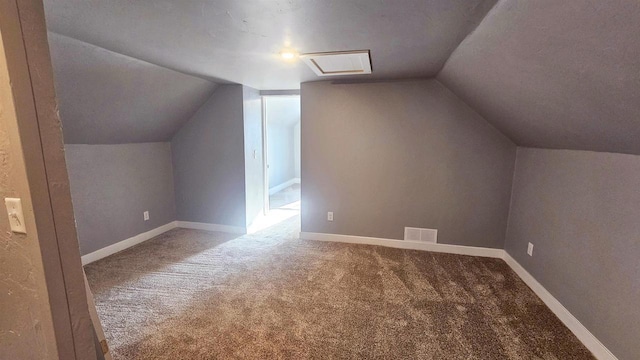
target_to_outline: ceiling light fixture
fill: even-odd
[[[280,52],[280,56],[283,57],[281,58],[288,61],[293,60],[296,58],[297,58],[298,54],[295,50],[291,49],[285,49]]]

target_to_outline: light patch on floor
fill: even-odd
[[[254,234],[267,229],[295,216],[299,216],[301,204],[300,203],[300,184],[295,184],[275,193],[270,196],[270,209],[267,215],[262,214],[255,219],[248,229],[248,234]]]
[[[306,241],[298,239],[300,228],[297,199],[282,214],[296,214],[282,217],[272,225],[243,236],[187,229],[175,229],[130,249],[86,266],[86,271],[106,334],[115,359],[246,359],[372,358],[389,359],[592,359],[591,354],[502,260],[361,245]]]

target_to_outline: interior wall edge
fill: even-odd
[[[504,250],[503,259],[510,267],[531,289],[563,323],[592,353],[598,360],[618,360],[616,356],[586,327],[558,300],[534,277],[519,263],[511,256],[507,250]]]
[[[518,147],[505,246],[505,251],[541,284],[604,343],[621,358],[636,358],[640,351],[635,335],[640,327],[638,321],[640,313],[634,303],[638,296],[637,237],[640,227],[637,221],[640,194],[637,190],[640,185],[640,156],[631,154],[609,153],[588,150],[552,149]],[[533,256],[527,255],[528,243],[534,245]]]
[[[470,105],[467,101],[460,97],[456,91],[450,87],[438,77],[435,77],[432,79],[440,84],[456,98],[468,108],[476,114],[481,118],[492,128],[498,133],[502,135],[506,139],[516,148],[520,146],[515,140],[510,137],[504,132],[497,128],[494,124],[487,120],[487,117],[479,112],[475,107]]]
[[[94,262],[127,249],[153,238],[177,227],[178,221],[173,221],[148,231],[120,241],[90,253],[86,254],[81,257],[83,266]]]
[[[82,40],[78,38],[61,33],[53,30],[47,29],[47,33],[51,33],[55,35],[63,37],[99,48],[109,52],[115,54],[138,61],[162,68],[184,75],[197,78],[208,81],[212,83],[218,84],[219,80],[217,81],[209,77],[204,76],[180,70],[176,68],[170,67],[153,62],[146,59],[142,59],[138,57],[127,54],[104,47],[88,41]]]
[[[80,247],[82,255],[94,252],[177,219],[171,150],[170,142],[153,142],[151,143],[104,144],[65,144],[65,157],[69,174],[71,195],[74,209]],[[144,212],[148,212],[149,218],[144,220]]]
[[[180,129],[170,140],[175,200],[178,220],[207,223],[225,224],[233,226],[246,226],[244,123],[243,85],[225,84],[218,86],[212,95]],[[225,209],[219,204],[227,204]]]
[[[453,56],[456,52],[477,30],[486,20],[498,7],[501,3],[506,0],[497,0],[489,10],[484,15],[481,20],[477,22],[473,29],[467,33],[463,39],[459,42],[449,54],[449,55],[443,63],[439,70],[438,70],[434,76],[437,79],[442,71],[446,66],[449,61]]]

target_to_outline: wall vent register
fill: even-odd
[[[437,229],[416,228],[410,227],[405,227],[404,240],[413,241],[432,243],[437,243]]]

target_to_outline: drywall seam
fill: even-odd
[[[418,250],[465,255],[495,258],[504,258],[504,250],[502,249],[443,244],[438,244],[421,242],[404,240],[389,239],[359,236],[321,233],[301,232],[300,238],[306,240],[311,240],[346,243],[356,244],[375,245],[403,249]]]
[[[178,227],[177,221],[173,221],[171,222],[156,228],[121,241],[85,255],[81,257],[83,266],[119,252],[134,246],[161,234]]]
[[[247,234],[247,229],[243,227],[225,225],[206,223],[195,222],[181,221],[177,221],[177,227],[182,228],[199,230],[212,231],[223,232],[235,234]]]

